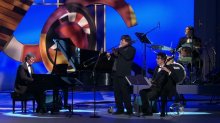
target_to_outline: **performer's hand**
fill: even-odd
[[[111,56],[111,54],[110,53],[106,53],[107,59],[110,60]]]
[[[119,47],[120,48],[124,46],[123,44],[120,44]]]
[[[113,48],[112,51],[115,56],[118,56],[118,47],[117,49]]]
[[[172,49],[170,50],[171,54],[174,54],[176,51],[176,49]]]
[[[166,67],[162,67],[160,68],[170,74],[172,72]]]

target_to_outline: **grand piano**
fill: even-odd
[[[53,84],[61,86],[60,85],[60,84],[61,83],[66,84],[74,84],[80,81],[85,86],[83,87],[89,86],[93,86],[94,84],[97,86],[107,86],[112,85],[111,79],[110,78],[110,74],[112,70],[113,61],[108,60],[106,56],[106,53],[100,53],[100,51],[91,50],[85,49],[80,49],[75,47],[71,42],[71,41],[64,39],[54,39],[55,44],[54,44],[59,51],[64,55],[67,60],[69,64],[69,66],[67,66],[60,64],[56,64],[56,60],[52,71],[52,74],[42,74],[34,75],[37,80],[47,83],[46,81],[50,81],[49,83]],[[70,68],[71,66],[73,70],[74,68],[74,72],[67,72],[67,67]],[[49,84],[48,87],[55,86]],[[55,82],[59,80],[61,82],[59,83]],[[74,79],[72,78],[76,79],[72,82],[69,82]],[[64,81],[64,80],[68,80],[69,81]]]
[[[101,53],[98,51],[89,50],[83,49],[72,50],[70,42],[63,40],[57,40],[56,39],[55,44],[59,50],[60,51],[61,51],[68,61],[69,62],[69,66],[66,64],[54,64],[54,66],[51,74],[34,74],[33,77],[35,81],[36,85],[36,87],[38,87],[44,90],[54,90],[53,96],[53,100],[56,102],[58,98],[58,90],[63,90],[64,98],[64,105],[66,105],[68,101],[68,88],[71,87],[75,86],[79,86],[81,90],[84,90],[93,89],[94,85],[96,86],[94,87],[104,87],[102,86],[108,87],[112,85],[111,79],[110,76],[111,70],[113,63],[113,61],[109,61],[106,56],[105,53]],[[71,73],[67,72],[67,68],[73,66],[71,67],[76,70],[75,71]]]

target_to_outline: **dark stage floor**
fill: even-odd
[[[0,122],[3,123],[65,123],[82,122],[105,123],[111,122],[118,123],[123,123],[124,122],[129,123],[140,122],[150,123],[152,122],[157,123],[161,122],[178,123],[186,123],[184,122],[191,123],[189,122],[196,123],[215,123],[219,122],[220,118],[220,108],[219,97],[215,97],[216,100],[211,100],[210,96],[186,95],[184,96],[188,100],[184,109],[179,115],[175,112],[168,112],[168,116],[164,117],[165,118],[160,118],[159,113],[154,113],[153,116],[138,117],[134,115],[135,116],[129,116],[124,114],[122,115],[113,115],[108,113],[107,111],[110,106],[114,107],[114,101],[113,92],[97,92],[96,97],[98,104],[96,110],[96,115],[101,116],[100,118],[89,118],[94,115],[93,113],[94,110],[93,105],[93,92],[74,92],[74,114],[81,114],[79,115],[69,115],[72,114],[67,111],[69,110],[62,110],[58,113],[52,114],[48,113],[44,114],[32,113],[32,106],[31,102],[28,102],[28,109],[27,113],[22,113],[20,109],[20,103],[16,102],[16,111],[13,115],[12,110],[12,102],[10,97],[10,93],[6,92],[2,92],[0,95]],[[71,103],[71,92],[69,98],[69,103]],[[168,105],[173,104],[171,100]]]

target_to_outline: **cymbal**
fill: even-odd
[[[193,48],[200,49],[202,47],[200,46],[193,45],[192,47],[192,44],[186,43],[180,46],[183,48]]]
[[[151,45],[150,48],[154,50],[158,50],[169,51],[174,50],[172,48],[162,45]]]
[[[192,46],[193,45],[189,43],[185,43],[180,46],[182,47],[187,47],[191,48]]]

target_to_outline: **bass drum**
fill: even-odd
[[[186,73],[185,68],[180,64],[175,62],[169,65],[172,66],[174,70],[175,76],[175,80],[176,84],[182,84],[184,80],[186,77]]]

